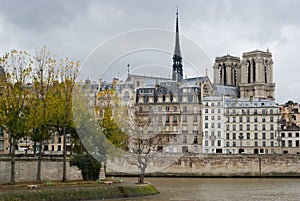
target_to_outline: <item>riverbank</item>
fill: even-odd
[[[48,185],[42,184],[38,185],[36,189],[29,189],[27,183],[20,184],[14,185],[2,185],[0,191],[0,196],[3,201],[16,201],[20,200],[25,201],[34,201],[38,200],[49,201],[62,201],[97,200],[114,198],[133,197],[138,197],[159,194],[159,191],[155,187],[150,184],[138,185],[131,183],[115,183],[108,185],[103,183],[91,182],[73,182],[71,183],[65,183],[57,184],[59,183]]]

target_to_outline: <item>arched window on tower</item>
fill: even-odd
[[[265,60],[264,65],[264,80],[266,84],[267,82],[267,76],[268,72],[267,74],[268,69],[267,64],[267,60]]]
[[[247,65],[246,63],[247,67],[247,75],[248,83],[251,83],[251,67],[250,62],[251,61],[247,60]]]
[[[233,85],[236,86],[237,84],[237,64],[236,64],[233,69]]]
[[[224,78],[223,77],[224,83],[222,84],[226,85],[227,84],[226,75],[226,65],[224,63],[223,66],[224,72],[223,70],[224,74],[223,76]]]
[[[220,63],[218,67],[219,79],[219,84],[222,84],[222,66]]]
[[[253,71],[253,82],[257,81],[256,80],[256,64],[254,58],[253,61],[253,67],[252,65]]]

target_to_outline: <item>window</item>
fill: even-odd
[[[255,117],[254,120],[254,122],[257,122],[257,117]]]
[[[272,123],[270,126],[270,130],[274,130],[274,127]]]
[[[214,120],[214,116],[211,116],[211,120]]]
[[[243,117],[239,117],[239,122],[243,122]]]
[[[266,127],[264,123],[262,126],[262,130],[266,130]]]
[[[187,116],[183,115],[185,116],[182,116],[182,120],[183,122],[187,122]]]
[[[211,123],[211,128],[214,128],[214,123]]]
[[[299,147],[299,140],[296,140],[295,143],[296,147]]]
[[[254,126],[254,130],[258,130],[256,123]]]
[[[262,146],[266,146],[266,141],[263,141],[262,144]]]
[[[173,122],[177,122],[177,116],[173,116]]]
[[[230,142],[227,141],[226,144],[227,147],[230,146]]]
[[[299,137],[299,133],[297,133],[296,132],[295,137]]]
[[[205,146],[208,146],[208,140],[205,140]]]
[[[220,120],[221,120],[221,116],[218,116],[217,119]]]
[[[226,133],[226,139],[229,139],[229,133]]]
[[[292,140],[288,140],[288,147],[292,147]]]
[[[229,125],[226,125],[226,130],[229,130]]]
[[[4,149],[4,141],[2,140],[0,140],[0,151],[3,151]]]
[[[236,142],[234,140],[233,142],[233,146],[236,146]]]
[[[169,110],[169,106],[166,106],[166,110],[168,113]]]
[[[221,109],[218,109],[218,113],[221,113]]]
[[[274,133],[270,133],[270,139],[274,139]]]
[[[236,117],[233,117],[232,120],[232,122],[236,122]]]
[[[258,139],[258,133],[254,133],[254,139]]]
[[[166,122],[167,122],[171,121],[169,120],[169,116],[166,116]]]
[[[288,133],[288,137],[292,137],[292,133]]]
[[[211,109],[211,113],[214,113],[214,109]]]
[[[256,140],[254,143],[254,146],[258,146],[258,142]]]
[[[239,125],[239,130],[243,130],[243,125],[241,125],[243,124]]]
[[[162,123],[162,117],[160,115],[158,118],[158,123]]]
[[[4,128],[0,127],[0,137],[4,137],[4,134],[3,129]]]
[[[250,133],[247,133],[247,139],[250,139]]]
[[[187,112],[187,106],[183,106],[183,112]]]
[[[208,120],[208,116],[205,116],[205,120]]]
[[[57,151],[61,151],[61,145],[58,145]]]
[[[236,139],[236,133],[234,133],[232,134],[233,138],[231,139]]]
[[[205,131],[205,137],[208,137],[208,131]]]
[[[177,135],[173,136],[173,141],[176,142],[177,142],[177,136],[175,136]]]
[[[211,142],[211,146],[215,146],[215,141],[213,139]]]
[[[275,121],[273,120],[273,116],[270,117],[270,122],[271,122]]]
[[[251,125],[247,124],[247,130],[250,130],[250,126]]]
[[[262,133],[262,139],[266,139],[266,133]]]
[[[162,111],[162,107],[158,107],[158,111],[161,112]]]
[[[236,130],[236,125],[232,125],[232,130]]]
[[[221,146],[221,140],[218,140],[217,142],[217,146]]]
[[[208,128],[208,123],[205,123],[205,128]]]
[[[217,133],[219,139],[220,137],[221,139],[221,131],[218,131],[218,135]]]
[[[205,109],[205,113],[208,113],[208,109]]]
[[[194,115],[193,123],[194,122],[198,122],[198,119],[196,115]]]
[[[58,143],[63,143],[61,141],[61,137],[58,137]]]
[[[218,123],[218,128],[221,128],[221,123]]]
[[[262,121],[262,122],[266,122],[265,118],[263,116]]]
[[[187,136],[183,136],[183,143],[187,143]]]
[[[283,133],[282,132],[281,137],[285,137],[285,133]]]
[[[250,122],[250,117],[247,117],[246,120],[248,122]]]
[[[199,137],[195,136],[194,137],[193,143],[196,144],[198,143],[198,138]]]
[[[173,109],[174,112],[178,111],[177,110],[177,106],[174,106]]]
[[[274,141],[271,141],[270,144],[270,146],[274,146]]]

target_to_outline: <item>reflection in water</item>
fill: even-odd
[[[132,198],[112,199],[116,201],[124,200],[129,201],[193,201],[197,200],[202,201],[272,201],[300,201],[300,178],[146,178],[146,180],[152,183],[161,193],[160,195],[151,196],[139,198]],[[135,182],[137,178],[126,178],[123,180],[130,182]]]

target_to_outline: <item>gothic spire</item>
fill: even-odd
[[[179,29],[178,14],[178,9],[177,7],[176,16],[176,30],[175,45],[175,49],[174,54],[180,57],[181,57],[180,49],[179,36]]]
[[[183,78],[182,60],[180,48],[179,37],[179,30],[178,13],[178,8],[177,6],[176,17],[176,25],[175,42],[175,47],[173,57],[173,64],[172,79],[176,81],[181,82]]]

